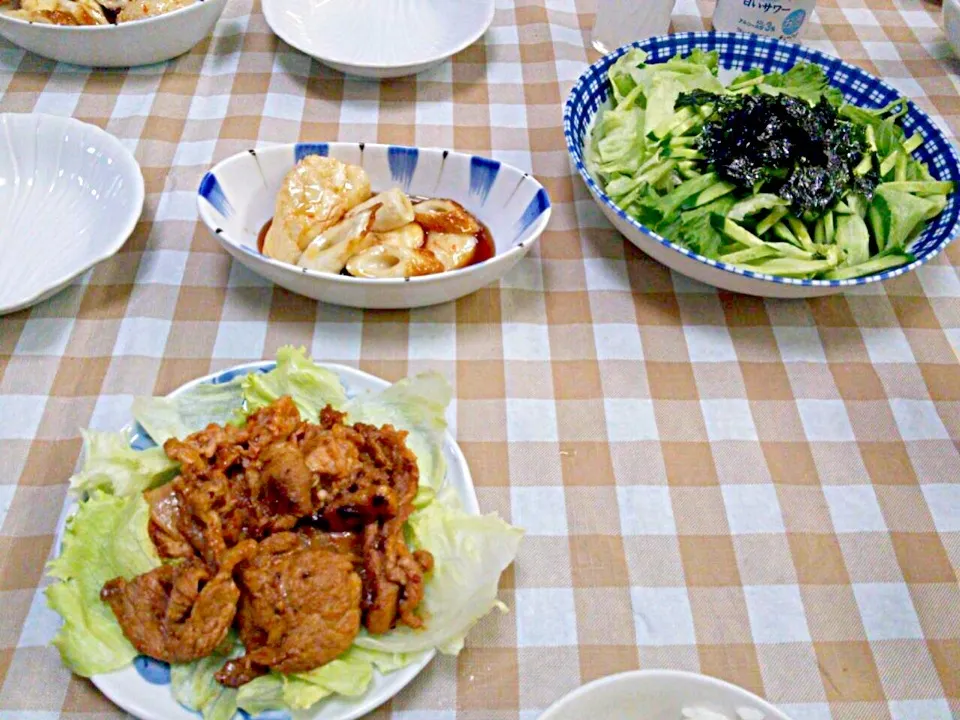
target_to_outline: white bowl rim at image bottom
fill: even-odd
[[[141,720],[197,720],[199,714],[179,705],[173,697],[168,684],[153,684],[142,677],[132,665],[115,672],[92,676],[91,681],[113,703]],[[374,681],[364,695],[354,698],[335,695],[324,699],[312,707],[290,714],[298,720],[353,720],[362,717],[388,701],[403,689],[424,670],[437,652],[430,649],[410,665],[388,674],[374,673]],[[445,481],[455,489],[466,513],[480,515],[478,498],[467,461],[449,430],[444,432],[442,450],[447,466]],[[368,392],[376,393],[391,386],[390,382],[358,369],[334,363],[316,362],[318,366],[333,371],[342,381],[350,397]],[[238,375],[267,371],[276,366],[275,360],[249,362],[223,369],[185,383],[166,396],[176,397],[201,384],[224,381]],[[55,536],[54,547],[61,548],[67,520],[77,509],[76,501],[68,496],[60,516]],[[145,436],[134,421],[122,428],[135,439]],[[271,710],[264,715],[271,717]]]
[[[735,713],[737,708],[755,710],[763,715],[763,720],[792,720],[787,715],[767,701],[743,688],[718,678],[694,672],[666,669],[647,669],[624,672],[599,678],[577,688],[558,700],[539,716],[538,720],[585,720],[586,716],[579,714],[588,697],[592,707],[612,693],[623,690],[622,704],[617,709],[641,711],[645,708],[633,706],[629,687],[640,683],[652,686],[646,694],[655,696],[658,688],[682,684],[689,685],[689,695],[678,700],[676,714],[668,716],[661,714],[656,717],[632,714],[621,716],[625,720],[628,716],[632,720],[682,720],[681,711],[685,709],[704,709],[722,713],[731,720],[741,720]],[[704,688],[715,695],[723,695],[732,706],[730,710],[714,710],[696,696],[696,687]],[[615,720],[606,715],[597,720]]]

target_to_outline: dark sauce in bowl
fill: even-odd
[[[480,230],[476,235],[477,243],[473,256],[466,267],[478,264],[486,261],[492,258],[496,253],[495,245],[491,234],[488,227],[481,221],[477,219]],[[262,255],[266,236],[273,222],[272,218],[263,225],[258,234],[257,243],[257,249]],[[424,198],[410,198],[414,200],[421,200]],[[348,274],[344,270],[342,274]]]

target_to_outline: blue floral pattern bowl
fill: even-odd
[[[770,38],[734,33],[697,32],[660,36],[625,46],[604,57],[585,71],[570,92],[564,109],[564,132],[569,152],[578,171],[604,214],[629,241],[663,264],[680,273],[718,288],[759,296],[776,297],[808,297],[837,293],[853,287],[886,280],[907,273],[939,254],[960,231],[960,201],[954,192],[943,212],[929,224],[911,247],[915,262],[877,274],[846,280],[812,280],[776,277],[751,271],[706,258],[674,243],[631,218],[606,195],[585,168],[583,152],[595,115],[608,103],[609,89],[606,73],[615,61],[634,46],[647,52],[651,63],[664,62],[676,54],[687,55],[696,48],[718,52],[721,70],[738,72],[758,67],[765,72],[786,71],[799,62],[813,63],[823,68],[830,83],[841,91],[848,101],[864,107],[883,107],[901,96],[895,89],[860,69],[819,51]],[[952,144],[928,116],[913,104],[908,102],[908,111],[902,119],[902,125],[907,134],[920,133],[923,142],[914,155],[928,164],[932,175],[941,180],[960,181],[960,161]]]

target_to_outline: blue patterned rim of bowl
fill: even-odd
[[[864,107],[882,107],[902,96],[899,92],[861,69],[819,51],[770,38],[736,33],[689,32],[656,37],[626,45],[607,55],[586,70],[571,90],[564,108],[564,132],[568,150],[580,174],[595,196],[630,225],[667,247],[711,266],[743,276],[785,284],[818,287],[847,287],[886,280],[907,273],[939,254],[960,231],[960,202],[955,191],[950,197],[943,212],[929,223],[911,247],[916,261],[881,273],[845,280],[810,280],[778,277],[755,272],[707,258],[671,242],[630,217],[607,196],[587,171],[583,159],[583,144],[595,116],[609,94],[607,71],[618,58],[635,46],[648,53],[648,63],[664,62],[676,54],[686,55],[696,48],[718,52],[721,68],[743,70],[758,67],[765,72],[786,71],[799,62],[815,63],[823,68],[831,85],[839,89],[848,101]],[[938,179],[960,181],[960,161],[953,146],[927,114],[908,101],[908,112],[900,121],[907,134],[919,132],[924,141],[914,154],[929,165],[931,174]]]

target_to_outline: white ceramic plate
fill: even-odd
[[[722,714],[732,720],[740,720],[737,711],[752,711],[760,714],[764,720],[791,720],[772,705],[746,690],[721,680],[700,674],[670,670],[643,670],[608,676],[589,683],[570,693],[548,709],[538,720],[583,720],[589,718],[614,720],[681,720],[681,713],[686,708],[707,710]]]
[[[277,35],[293,47],[342,72],[366,77],[383,78],[411,75],[433,66],[467,47],[480,38],[490,25],[494,15],[494,0],[263,0],[263,11],[268,24]]]
[[[452,151],[359,143],[302,143],[241,152],[216,165],[202,180],[197,199],[201,219],[229,253],[251,270],[296,293],[334,304],[373,309],[421,307],[454,300],[492,283],[508,272],[531,248],[550,220],[550,200],[544,187],[530,175],[499,161]],[[271,217],[283,178],[303,156],[312,154],[327,155],[365,168],[375,192],[398,187],[413,195],[454,199],[463,205],[488,227],[496,248],[493,258],[459,270],[406,279],[371,279],[317,272],[269,258],[257,250],[259,232]]]
[[[178,704],[170,693],[169,676],[162,664],[149,660],[112,673],[93,676],[92,681],[111,701],[141,720],[196,720],[199,716]],[[367,714],[393,697],[418,675],[434,656],[435,651],[429,651],[413,664],[385,676],[375,671],[373,683],[365,694],[356,698],[336,696],[322,700],[310,709],[296,712],[296,720],[353,720]],[[447,466],[446,481],[457,493],[466,513],[480,515],[477,496],[466,460],[451,434],[446,432],[443,445],[443,453]],[[335,364],[317,363],[338,375],[349,398],[368,392],[378,392],[390,386],[389,382],[359,370]],[[254,372],[265,372],[273,369],[276,363],[269,361],[244,364],[188,382],[171,393],[172,398],[200,384],[226,382],[234,377]],[[132,445],[140,450],[153,444],[137,426],[131,425]],[[290,712],[270,711],[253,717],[252,720],[290,720]],[[63,512],[57,535],[57,546],[61,543],[66,520],[73,512],[75,505]]]
[[[72,119],[38,114],[0,114],[0,314],[13,312],[48,298],[95,264],[115,254],[131,234],[143,210],[144,182],[136,160],[115,137],[92,125]]]
[[[130,67],[162,62],[186,53],[212,31],[225,7],[227,0],[198,0],[194,4],[166,14],[116,25],[71,27],[40,23],[32,23],[0,13],[0,35],[21,47],[44,57],[62,62],[91,67]]]

